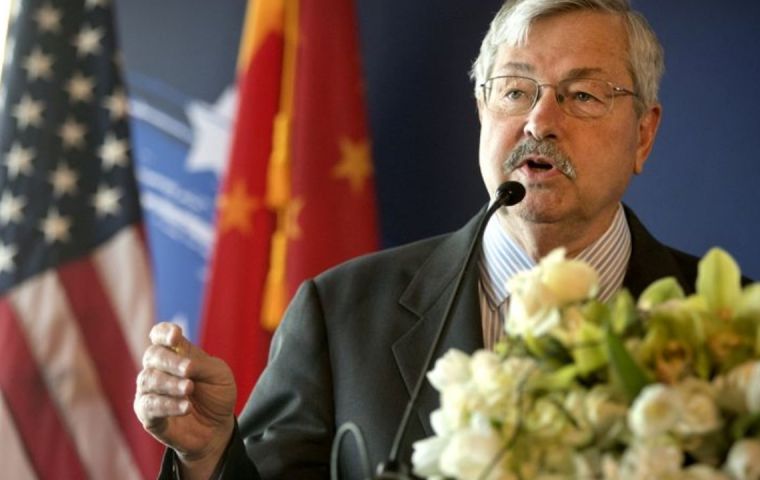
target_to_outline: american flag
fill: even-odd
[[[142,430],[132,411],[136,373],[154,317],[149,263],[141,223],[141,213],[130,153],[126,94],[120,79],[120,62],[116,47],[110,0],[19,0],[12,15],[0,100],[0,478],[27,479],[131,479],[155,477],[160,458],[160,446]]]

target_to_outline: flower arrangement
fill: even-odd
[[[494,351],[479,350],[470,355],[453,349],[439,359],[427,378],[440,393],[441,407],[430,415],[435,436],[414,443],[413,463],[416,475],[434,479],[623,479],[760,479],[760,282],[742,288],[739,266],[726,252],[714,248],[700,261],[695,295],[686,296],[674,278],[661,279],[648,287],[636,301],[623,289],[605,304],[595,299],[599,277],[588,264],[568,258],[560,248],[543,259],[537,267],[510,280],[510,304],[505,338]]]

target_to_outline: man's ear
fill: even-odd
[[[636,153],[636,160],[634,166],[634,174],[640,174],[643,170],[644,165],[653,147],[656,135],[661,119],[661,113],[662,111],[660,103],[649,107],[647,111],[643,113],[639,120],[638,143]]]

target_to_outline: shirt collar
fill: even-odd
[[[533,268],[536,264],[496,221],[490,221],[486,227],[482,243],[482,253],[479,262],[482,289],[492,308],[502,304],[508,296],[507,283],[517,273]],[[576,258],[584,260],[598,271],[600,278],[600,287],[598,298],[604,301],[608,300],[622,285],[631,251],[631,236],[622,206],[619,205],[613,221],[603,235],[579,253]]]

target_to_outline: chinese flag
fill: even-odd
[[[348,258],[377,249],[378,241],[376,203],[360,62],[354,0],[256,0],[249,3],[239,62],[239,104],[229,167],[219,196],[216,240],[202,324],[201,344],[210,354],[223,358],[233,368],[239,391],[236,411],[240,410],[266,362],[271,336],[296,288],[304,280]]]

